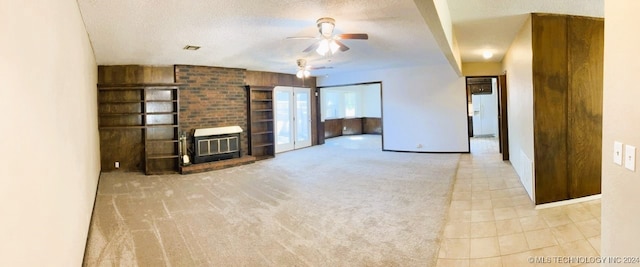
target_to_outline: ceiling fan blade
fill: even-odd
[[[337,40],[334,40],[335,43],[338,44],[340,51],[344,52],[350,49],[350,48],[345,45],[341,42]]]
[[[295,37],[286,37],[286,39],[317,39],[317,37],[307,36],[299,36]]]
[[[317,49],[320,44],[319,42],[316,42],[310,46],[303,51],[303,52],[307,53],[305,52],[309,52]]]
[[[328,66],[321,66],[319,67],[310,67],[307,69],[312,70],[328,69],[332,69],[334,68],[330,66],[326,67]]]
[[[336,35],[337,39],[353,39],[368,40],[368,34],[364,33],[354,33],[350,34],[342,34]]]

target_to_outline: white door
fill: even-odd
[[[279,86],[274,88],[274,108],[276,116],[274,122],[276,145],[276,153],[288,151],[305,147],[311,146],[311,131],[310,88],[287,87]]]

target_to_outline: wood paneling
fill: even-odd
[[[342,135],[342,123],[342,119],[326,119],[324,123],[324,138],[330,138],[340,136]]]
[[[346,118],[344,119],[343,120],[343,127],[342,134],[345,135],[358,135],[363,133],[363,127],[362,118]]]
[[[533,14],[532,19],[534,123],[535,175],[536,204],[540,204],[590,195],[600,193],[601,173],[602,89],[603,37],[603,24],[601,19],[561,15]]]
[[[565,16],[545,15],[534,15],[532,19],[533,29],[532,39],[533,51],[533,74],[534,130],[535,170],[536,203],[545,203],[568,198],[567,163],[567,118],[566,114],[567,92],[567,35],[567,20]]]
[[[569,190],[570,197],[574,198],[597,194],[601,192],[601,180],[602,130],[603,71],[604,27],[604,21],[600,19],[574,17],[568,22],[569,42],[568,50],[569,56],[568,67],[570,75],[568,82],[569,91],[568,98],[568,151],[569,179],[570,183]]]
[[[378,118],[366,117],[362,119],[363,123],[363,133],[366,134],[382,134],[382,125],[381,118]]]
[[[151,66],[129,65],[117,65],[115,66],[98,66],[98,83],[103,84],[124,84],[157,83],[174,83],[174,66]]]

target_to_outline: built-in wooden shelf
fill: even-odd
[[[249,154],[257,158],[258,160],[268,158],[274,157],[275,153],[273,125],[274,120],[273,99],[273,86],[246,86],[247,92],[247,105],[249,141]]]
[[[99,130],[122,130],[139,129],[143,131],[142,137],[144,141],[143,146],[144,169],[146,174],[174,173],[179,171],[179,153],[178,149],[179,127],[178,117],[179,113],[179,89],[182,84],[168,83],[146,83],[142,84],[98,84],[99,126]]]

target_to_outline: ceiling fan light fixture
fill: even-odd
[[[335,20],[332,18],[325,17],[317,20],[317,25],[320,33],[325,37],[330,37],[332,34],[335,27]]]
[[[302,77],[306,78],[310,77],[310,72],[309,70],[305,70],[301,69],[297,71],[296,76],[298,78],[304,78]]]
[[[336,53],[340,47],[336,42],[332,40],[329,44],[330,49],[332,54]]]
[[[319,55],[324,56],[328,53],[331,48],[330,47],[329,40],[325,39],[321,40],[317,49],[316,50],[316,51]]]

